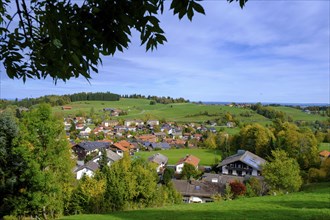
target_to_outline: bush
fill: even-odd
[[[319,182],[324,180],[326,176],[326,173],[322,170],[314,168],[310,168],[308,172],[308,181],[311,182]]]
[[[230,183],[231,190],[233,194],[233,197],[236,198],[239,196],[241,196],[245,195],[246,191],[246,186],[242,183],[237,180]]]

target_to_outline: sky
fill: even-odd
[[[160,19],[168,41],[152,52],[146,52],[144,46],[140,46],[139,35],[133,32],[131,45],[123,53],[119,52],[113,56],[103,57],[103,65],[99,65],[99,74],[93,73],[90,82],[83,78],[73,78],[65,83],[59,82],[55,85],[52,79],[48,78],[44,80],[27,80],[25,84],[20,80],[13,80],[8,78],[1,63],[0,66],[0,99],[30,98],[53,94],[70,94],[78,92],[110,92],[122,95],[139,94],[145,95],[168,96],[175,98],[182,97],[191,101],[248,102],[293,103],[330,103],[330,97],[330,42],[330,4],[328,0],[249,0],[243,11],[236,2],[229,4],[225,1],[207,0],[202,2],[206,15],[195,14],[192,22],[185,18],[181,20],[170,11],[168,5]]]

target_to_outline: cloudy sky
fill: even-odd
[[[275,103],[329,103],[329,92],[330,72],[329,18],[330,4],[328,0],[250,0],[242,11],[236,3],[229,4],[225,1],[206,0],[202,3],[207,15],[196,15],[191,23],[186,19],[180,20],[168,10],[160,18],[162,27],[165,31],[168,42],[153,52],[145,52],[145,48],[140,46],[138,36],[134,34],[129,49],[112,57],[104,57],[103,65],[99,67],[99,74],[93,74],[90,83],[83,78],[73,79],[65,83],[61,82],[54,86],[52,79],[40,80],[28,80],[25,84],[20,80],[14,80],[8,79],[2,66],[0,67],[1,75],[1,83],[0,98],[11,99],[15,98],[36,97],[51,94],[66,94],[78,92],[87,92],[108,91],[119,94],[135,94],[181,97],[194,101],[270,102]]]

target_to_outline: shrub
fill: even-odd
[[[246,186],[242,183],[237,180],[230,183],[231,190],[235,199],[236,198],[239,196],[245,195],[246,191]]]

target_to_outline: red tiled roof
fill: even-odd
[[[188,155],[185,157],[180,159],[180,160],[177,164],[183,163],[187,163],[192,165],[196,167],[197,167],[200,161],[200,159],[192,155]]]
[[[116,143],[112,145],[119,149],[123,151],[128,151],[128,149],[123,146],[119,143]]]
[[[324,150],[320,152],[319,155],[323,157],[325,157],[325,158],[330,156],[330,152],[326,150]]]

